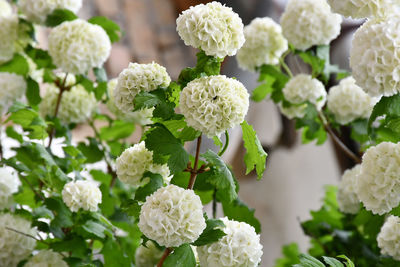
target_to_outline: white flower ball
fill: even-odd
[[[338,187],[337,198],[338,203],[339,207],[339,210],[345,213],[354,214],[358,213],[360,206],[360,202],[355,191],[356,191],[356,180],[361,170],[361,165],[359,164],[349,170],[346,170],[343,175],[340,183]]]
[[[146,243],[146,247],[142,245],[137,248],[135,254],[135,262],[136,266],[141,267],[153,267],[157,265],[163,254],[163,251],[158,248],[155,245],[152,241],[147,241]]]
[[[395,5],[400,5],[400,1],[396,0],[327,0],[333,11],[342,15],[346,17],[351,17],[355,19],[367,18],[376,17],[384,17],[395,9]]]
[[[174,185],[160,188],[154,193],[146,198],[146,200],[141,209],[138,226],[141,231],[146,237],[155,241],[161,246],[172,247],[177,247],[185,243],[191,243],[198,239],[206,226],[205,220],[203,216],[202,204],[200,198],[195,194],[193,190],[186,190]]]
[[[142,91],[149,92],[158,89],[160,86],[165,88],[169,86],[171,79],[166,70],[166,68],[154,62],[147,64],[130,63],[130,65],[119,74],[117,86],[114,91],[114,98],[115,104],[122,112],[127,113],[131,112],[134,107],[134,99],[138,93]]]
[[[316,106],[317,110],[321,110],[325,103],[327,94],[324,85],[318,80],[306,74],[299,74],[292,78],[285,86],[282,91],[284,96],[287,101],[295,105],[291,107],[295,116],[299,118],[304,117],[306,105],[301,105],[308,101]]]
[[[240,17],[229,7],[227,7],[218,2],[214,1],[205,5],[204,4],[200,4],[182,12],[176,21],[178,33],[186,45],[201,49],[209,56],[213,56],[223,58],[228,55],[231,56],[235,55],[238,49],[244,44],[245,40],[243,30],[244,26]]]
[[[119,119],[129,122],[142,125],[153,124],[152,119],[153,115],[154,107],[150,108],[144,108],[140,110],[124,112],[119,109],[115,104],[114,91],[117,85],[118,81],[118,79],[113,79],[108,82],[108,87],[107,87],[109,99],[106,104],[107,104],[108,109]]]
[[[387,219],[380,231],[377,237],[378,247],[380,248],[383,255],[388,255],[394,258],[395,260],[400,261],[400,218],[396,216],[391,215]]]
[[[326,45],[328,44],[339,35],[341,26],[342,18],[340,15],[331,12],[330,6],[326,2],[325,0],[289,0],[285,10],[281,18],[281,23],[283,34],[294,47],[301,50],[305,50],[315,45]]]
[[[200,266],[205,267],[257,267],[261,261],[262,251],[262,246],[260,243],[260,236],[256,234],[254,227],[251,226],[246,223],[230,220],[226,217],[221,219],[224,223],[226,227],[223,229],[226,235],[216,242],[203,246],[197,247],[197,251],[200,259]]]
[[[5,111],[12,105],[14,101],[22,98],[25,94],[27,86],[26,82],[23,76],[18,75],[13,73],[0,72],[0,112]]]
[[[260,67],[264,64],[270,64],[274,65],[279,63],[279,60],[282,55],[288,48],[288,42],[283,36],[281,26],[268,17],[263,18],[257,18],[244,28],[244,33],[246,41],[242,47],[238,52],[236,58],[240,68],[251,71],[255,71],[256,67]]]
[[[18,186],[19,188],[20,182],[18,176],[8,168],[2,167],[0,169],[0,210],[4,209],[9,208],[12,200],[12,195],[18,191]]]
[[[48,15],[50,15],[54,10],[59,9],[67,9],[75,13],[78,12],[82,5],[82,0],[19,0],[18,5],[20,9],[26,16],[29,21],[40,24],[44,24]]]
[[[5,0],[0,0],[0,17],[6,17],[11,15],[12,13],[12,9],[9,3]]]
[[[343,125],[353,121],[360,118],[369,118],[377,99],[370,96],[366,93],[358,86],[357,86],[353,77],[348,77],[348,78],[341,80],[340,84],[336,86],[330,88],[327,99],[327,105],[330,111],[334,114],[336,121]]]
[[[130,185],[138,187],[145,185],[149,182],[149,177],[143,177],[145,172],[151,172],[156,174],[160,174],[163,178],[165,183],[169,183],[172,177],[170,175],[170,171],[167,164],[162,165],[153,163],[153,152],[149,150],[145,147],[145,142],[143,141],[127,149],[117,158],[116,163],[116,170],[118,178],[123,182]]]
[[[81,208],[87,211],[93,211],[93,212],[98,210],[98,206],[102,201],[102,194],[100,190],[96,184],[91,181],[86,181],[81,180],[77,181],[68,182],[64,187],[62,191],[62,197],[64,202],[69,208],[73,212],[77,212]]]
[[[352,69],[352,74],[357,84],[365,91],[372,96],[378,96],[382,95],[389,96],[396,94],[400,91],[400,45],[400,35],[396,34],[400,31],[400,17],[393,16],[384,20],[371,20],[367,22],[358,29],[354,35],[350,52],[350,65]]]
[[[85,74],[92,68],[97,67],[101,67],[110,55],[111,45],[110,39],[104,29],[98,25],[92,24],[80,19],[76,19],[76,20],[64,22],[56,27],[50,32],[49,39],[49,53],[51,56],[55,65],[60,68],[65,72],[76,74]]]
[[[29,235],[36,236],[37,232],[34,228],[31,228],[31,222],[21,217],[11,214],[5,213],[0,215],[0,266],[15,267],[17,266],[19,262],[27,258],[32,252],[36,245],[36,240],[32,238],[27,236],[8,229],[9,228]]]
[[[287,117],[289,119],[300,118],[304,117],[307,108],[307,104],[298,104],[285,107],[281,102],[278,105],[279,108],[281,113]]]
[[[15,15],[10,15],[6,16],[0,16],[0,41],[1,39],[0,46],[0,64],[1,64],[10,60],[13,58],[15,50],[15,43],[18,37],[18,17]]]
[[[58,253],[54,252],[51,250],[42,250],[37,254],[30,259],[24,266],[25,267],[68,267],[68,264],[64,261],[62,256]]]
[[[356,181],[356,192],[360,200],[364,205],[366,209],[372,211],[372,213],[382,215],[389,212],[400,204],[400,143],[395,144],[388,142],[383,142],[376,146],[369,148],[362,157],[361,171]]]
[[[244,118],[248,111],[249,105],[249,95],[244,85],[237,80],[221,75],[198,78],[188,83],[181,93],[180,104],[180,109],[185,118],[187,124],[195,129],[204,133],[209,137],[218,136],[226,130],[231,128],[243,122]]]

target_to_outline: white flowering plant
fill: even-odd
[[[229,129],[241,126],[246,153],[244,160],[248,173],[254,171],[259,179],[265,170],[267,157],[252,127],[245,120],[249,105],[249,93],[240,81],[220,74],[221,63],[226,55],[234,56],[244,42],[243,22],[232,9],[217,2],[198,6],[183,12],[177,21],[177,30],[185,43],[200,49],[195,67],[183,69],[177,80],[173,81],[166,68],[154,62],[146,64],[131,63],[114,79],[109,79],[103,65],[109,57],[112,44],[119,41],[122,33],[118,25],[105,17],[94,17],[84,21],[75,14],[84,2],[77,0],[21,0],[16,4],[0,0],[0,107],[1,117],[0,138],[0,262],[1,266],[156,266],[194,267],[198,265],[197,251],[201,251],[201,259],[207,257],[207,246],[227,247],[229,242],[238,242],[237,246],[211,256],[216,263],[207,266],[235,266],[234,262],[239,258],[242,266],[258,266],[261,261],[260,224],[253,211],[238,198],[238,184],[231,168],[222,158],[229,144]],[[48,27],[48,50],[42,49],[36,38],[36,32],[41,27]],[[214,150],[205,151],[201,146],[203,138],[210,138],[216,145]],[[73,137],[77,129],[88,129],[89,133],[78,140]],[[191,23],[195,23],[204,40],[195,39]],[[136,130],[141,130],[141,140],[133,144],[131,137]],[[217,207],[222,207],[225,218],[216,219]],[[214,207],[208,216],[202,207],[210,203]],[[249,234],[244,241],[239,229],[245,229]],[[195,145],[195,152],[192,156],[187,149],[191,144]],[[200,12],[201,16],[197,18],[193,12]]]

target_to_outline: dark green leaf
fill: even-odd
[[[129,257],[126,255],[124,253],[121,249],[116,240],[112,240],[111,238],[108,238],[104,244],[103,248],[101,251],[104,257],[104,260],[105,266],[119,266],[123,267],[127,266],[131,267],[131,263]]]
[[[371,128],[372,124],[378,117],[383,116],[388,116],[393,117],[395,118],[400,117],[400,94],[399,94],[388,97],[382,97],[379,102],[375,105],[371,115],[369,119],[368,125],[369,133],[371,132]]]
[[[79,149],[86,158],[86,162],[89,163],[94,163],[99,161],[103,159],[104,155],[104,154],[99,148],[97,140],[93,138],[89,138],[89,144],[82,143],[82,142],[78,144],[77,148]]]
[[[57,9],[47,16],[45,23],[46,26],[50,27],[54,27],[64,22],[65,21],[70,21],[74,20],[78,18],[73,12],[67,9]]]
[[[135,193],[135,200],[140,201],[145,201],[146,197],[150,195],[162,187],[164,182],[162,176],[159,174],[154,174],[150,172],[143,173],[143,177],[148,177],[151,179],[150,180],[145,186],[138,188],[136,192]]]
[[[54,220],[52,220],[51,225],[53,227],[71,227],[74,223],[72,219],[72,213],[60,198],[53,197],[51,198],[46,198],[45,202],[45,206],[54,213]]]
[[[134,110],[139,110],[145,108],[150,108],[160,104],[163,100],[162,99],[164,95],[161,89],[155,91],[157,91],[158,92],[152,91],[154,92],[148,92],[142,91],[137,94],[134,100]]]
[[[321,262],[315,258],[309,255],[302,254],[301,253],[299,257],[300,261],[300,264],[297,264],[293,266],[295,267],[325,267],[325,265]]]
[[[229,219],[248,223],[249,224],[254,227],[256,232],[259,233],[261,232],[261,226],[260,222],[256,219],[254,215],[255,211],[254,209],[251,209],[238,199],[237,199],[231,203],[226,202],[222,202],[223,210],[224,213]]]
[[[323,256],[322,258],[324,259],[325,263],[329,264],[328,265],[328,266],[333,267],[345,267],[341,262],[334,258]]]
[[[0,65],[0,72],[4,72],[15,73],[20,75],[25,76],[29,73],[29,65],[26,59],[22,56],[18,54],[15,54],[13,58],[9,61]]]
[[[88,22],[94,24],[101,26],[106,32],[110,39],[111,43],[117,42],[120,40],[121,34],[121,30],[118,24],[107,18],[102,16],[97,16],[89,19]]]
[[[45,68],[48,69],[54,69],[55,67],[55,65],[53,64],[51,56],[50,56],[46,50],[43,50],[39,48],[35,48],[31,46],[28,46],[26,50],[27,55],[31,58],[39,69]]]
[[[28,102],[31,106],[35,106],[39,104],[41,101],[39,86],[37,82],[30,78],[28,78],[27,81],[27,88],[26,95]]]
[[[53,250],[57,252],[71,252],[70,256],[75,257],[82,258],[87,256],[88,250],[86,242],[83,238],[77,236],[73,236],[73,237],[56,242],[50,244],[50,248]]]
[[[299,263],[299,254],[300,254],[298,246],[296,243],[291,243],[291,244],[283,246],[282,251],[283,257],[276,260],[275,265],[274,267],[287,267],[292,266],[295,264]]]
[[[225,227],[224,223],[220,220],[214,219],[209,219],[207,220],[206,221],[206,227],[202,234],[200,236],[193,244],[195,246],[201,246],[209,244],[217,241],[221,238],[226,235],[223,229]]]
[[[171,255],[166,259],[163,265],[163,267],[195,267],[196,265],[196,260],[192,249],[189,244],[184,244],[179,247],[175,249]]]

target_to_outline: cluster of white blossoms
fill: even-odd
[[[68,267],[68,264],[64,261],[62,256],[58,253],[54,252],[51,250],[41,250],[41,251],[30,259],[24,266],[25,267]]]
[[[388,142],[383,142],[376,146],[369,148],[362,157],[361,171],[357,179],[356,186],[356,192],[360,201],[363,203],[366,209],[371,211],[375,214],[381,215],[389,212],[400,204],[400,143],[395,144]]]
[[[380,248],[383,255],[388,255],[392,257],[396,260],[400,261],[400,218],[396,216],[391,215],[387,219],[380,231],[377,237],[378,247]]]
[[[284,107],[281,103],[280,108],[282,113],[286,116],[291,119],[295,117],[300,118],[304,117],[307,105],[304,103],[308,101],[316,106],[317,110],[321,110],[324,105],[326,101],[326,91],[324,85],[318,80],[309,75],[305,74],[299,74],[294,77],[287,83],[283,89],[283,94],[286,100],[294,105],[288,107]]]
[[[80,181],[74,181],[67,183],[64,187],[62,191],[62,197],[64,202],[69,208],[72,212],[76,212],[81,209],[88,211],[98,211],[98,206],[102,201],[102,194],[99,188],[94,182],[90,181],[78,180]]]
[[[25,79],[21,75],[13,74],[15,73],[0,72],[0,112],[6,111],[6,109],[12,105],[15,100],[22,98],[25,94],[26,89],[27,85]]]
[[[374,98],[369,95],[362,90],[359,86],[357,86],[353,77],[349,77],[342,80],[339,85],[330,88],[327,99],[327,105],[329,109],[334,115],[337,122],[344,125],[356,119],[363,118],[369,118],[369,117],[378,98]]]
[[[40,24],[44,24],[48,15],[50,15],[54,10],[59,9],[67,9],[75,13],[78,12],[82,5],[82,0],[19,0],[18,5],[23,14],[25,14],[28,20]]]
[[[114,91],[117,85],[118,81],[118,79],[113,79],[108,82],[108,88],[107,86],[108,94],[109,98],[106,104],[108,108],[116,117],[116,118],[129,122],[136,123],[142,125],[144,125],[151,124],[153,115],[154,107],[150,108],[144,108],[140,110],[124,112],[119,109],[115,104]]]
[[[180,187],[173,185],[169,185],[159,189],[154,193],[146,198],[146,200],[141,209],[138,226],[141,231],[146,237],[155,241],[161,246],[172,247],[177,247],[185,243],[191,243],[198,239],[206,226],[205,220],[203,216],[203,207],[199,196],[195,194],[193,190],[186,190]]]
[[[230,220],[226,217],[221,219],[226,226],[223,230],[226,235],[216,242],[203,246],[197,247],[197,250],[200,262],[200,266],[205,267],[254,267],[258,266],[261,260],[262,253],[262,246],[260,243],[260,236],[256,234],[254,227],[251,226],[246,223]]]
[[[340,211],[351,214],[355,214],[359,211],[360,207],[360,202],[356,193],[356,184],[358,176],[361,171],[361,165],[358,164],[350,170],[346,170],[343,175],[340,183],[338,187],[337,198],[338,203]]]
[[[76,20],[63,22],[63,23],[52,29],[48,38],[49,44],[49,54],[51,55],[54,64],[65,72],[76,74],[85,74],[92,68],[97,67],[101,67],[110,55],[111,47],[110,39],[104,29],[98,25],[95,25],[80,19],[76,19]]]
[[[354,35],[350,52],[350,65],[352,69],[352,74],[355,79],[357,84],[372,96],[381,96],[379,95],[390,96],[400,92],[400,45],[400,36],[398,32],[400,28],[400,17],[393,16],[384,20],[370,20],[361,26]]]
[[[215,75],[196,79],[188,83],[181,93],[180,104],[180,109],[188,125],[205,134],[209,137],[218,136],[226,130],[231,128],[243,122],[249,107],[249,95],[243,84],[237,80],[221,75]]]
[[[143,177],[145,172],[151,172],[155,174],[160,174],[163,178],[164,182],[168,184],[173,176],[170,175],[170,171],[167,164],[157,164],[153,163],[153,152],[149,150],[145,147],[145,142],[143,141],[127,149],[117,158],[116,163],[116,172],[119,179],[123,182],[130,185],[137,187],[143,186],[149,182],[149,177]]]
[[[166,70],[166,68],[154,62],[147,64],[130,63],[130,65],[119,74],[117,86],[114,91],[114,99],[116,107],[124,113],[130,113],[134,108],[134,99],[138,93],[142,91],[149,92],[161,87],[165,88],[169,86],[171,79]]]
[[[157,265],[163,254],[163,251],[158,248],[153,242],[149,240],[149,241],[146,242],[146,247],[142,245],[141,245],[136,249],[135,256],[135,262],[136,266],[141,267],[153,267]]]
[[[391,13],[394,9],[394,5],[400,5],[400,0],[327,0],[333,11],[342,15],[346,17],[351,17],[355,19],[367,18],[378,17],[384,17]]]
[[[301,50],[305,50],[315,45],[326,45],[328,44],[339,35],[341,26],[342,18],[339,14],[332,13],[330,6],[327,4],[326,0],[289,0],[285,10],[280,20],[284,36],[286,37],[290,44],[294,45],[294,47]]]
[[[281,26],[268,17],[263,18],[257,18],[244,28],[245,42],[243,46],[238,52],[236,57],[239,65],[243,70],[255,71],[255,68],[265,64],[278,64],[281,56],[288,48],[288,42],[283,36]]]
[[[238,49],[244,44],[245,40],[243,30],[244,26],[240,17],[229,7],[227,7],[218,2],[214,1],[205,5],[201,4],[190,8],[190,9],[183,11],[176,21],[178,33],[186,45],[201,49],[208,55],[223,58],[228,55],[232,56],[236,54]]]
[[[0,0],[0,17],[3,17],[8,16],[12,14],[12,9],[9,3],[5,0]]]
[[[32,236],[36,236],[37,232],[34,228],[31,228],[31,222],[21,217],[11,214],[5,213],[0,215],[0,266],[15,267],[19,264],[18,263],[28,257],[36,246],[36,240],[30,237],[21,234],[9,229],[12,229]]]
[[[9,169],[1,166],[0,171],[0,210],[4,209],[9,208],[10,205],[12,200],[12,194],[16,193],[20,184],[20,182],[18,176],[13,172]]]
[[[1,39],[0,46],[0,64],[12,59],[15,51],[15,43],[17,39],[18,35],[18,17],[12,13],[7,15],[8,11],[5,11],[5,15],[1,16],[0,14],[0,41]]]

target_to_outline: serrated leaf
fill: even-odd
[[[304,254],[300,254],[299,258],[300,260],[300,264],[297,264],[292,267],[325,267],[325,265],[321,262],[315,258],[309,255]]]
[[[164,262],[163,267],[195,267],[196,265],[196,260],[192,249],[189,244],[184,244],[179,247],[175,249],[174,250],[172,254],[170,254]]]
[[[161,89],[155,91],[158,91],[156,92],[148,92],[142,91],[137,94],[134,100],[134,111],[139,110],[145,108],[150,108],[160,104],[164,95]]]
[[[103,16],[97,16],[89,19],[88,22],[94,24],[101,26],[106,32],[110,39],[111,43],[118,42],[120,39],[122,34],[121,31],[120,26],[113,21]]]
[[[326,264],[328,264],[328,266],[333,267],[345,267],[341,262],[334,258],[330,257],[323,256],[322,258],[323,258]]]
[[[4,63],[0,65],[0,72],[6,72],[18,74],[24,76],[26,76],[29,72],[29,65],[26,59],[22,56],[18,54],[15,54],[13,58],[11,60]]]
[[[222,202],[222,204],[224,215],[228,217],[229,219],[248,223],[249,224],[254,227],[256,232],[259,233],[261,232],[261,225],[257,218],[254,217],[255,210],[250,208],[238,198],[231,203],[226,202]]]
[[[217,241],[221,238],[226,235],[223,229],[225,227],[224,223],[220,220],[214,219],[207,219],[206,222],[206,227],[203,232],[199,237],[192,245],[197,246],[201,246],[216,242]]]
[[[50,27],[54,27],[66,21],[70,21],[74,20],[78,18],[73,12],[67,9],[55,9],[52,13],[47,16],[45,23],[46,26]]]

